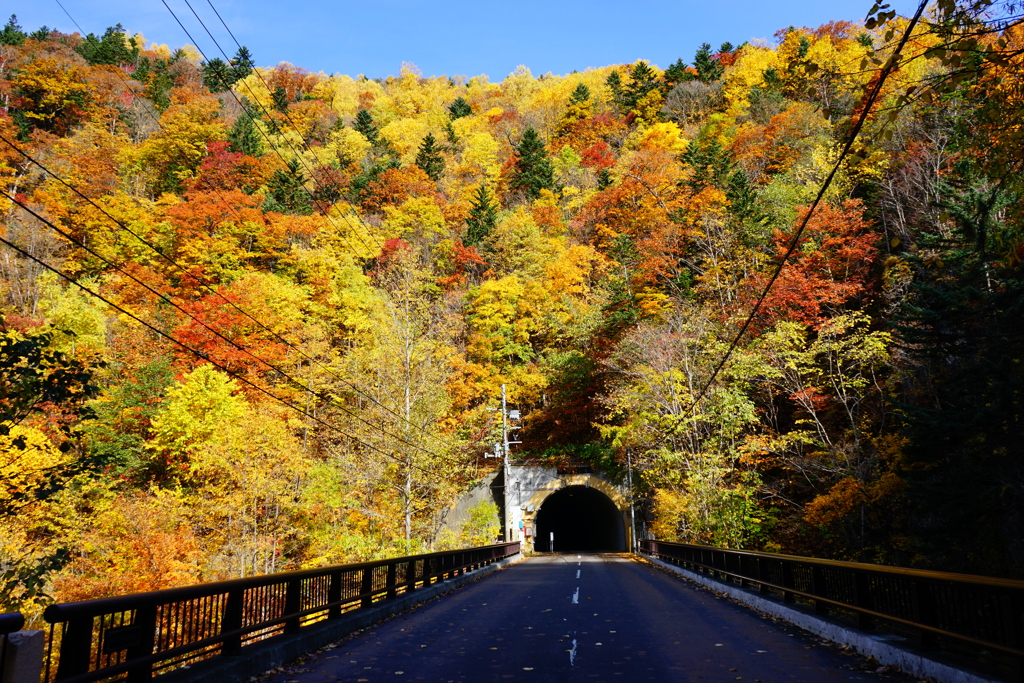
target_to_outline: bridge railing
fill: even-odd
[[[44,681],[83,683],[105,680],[142,681],[209,657],[241,654],[247,646],[277,635],[296,633],[308,625],[386,600],[519,553],[519,542],[323,568],[295,571],[74,603],[52,605],[43,612],[50,629]]]
[[[782,555],[647,540],[639,542],[641,551],[672,563],[756,586],[763,593],[778,591],[786,602],[793,602],[798,596],[810,600],[818,613],[827,613],[831,607],[856,614],[861,628],[870,628],[877,619],[908,627],[919,636],[921,646],[933,647],[938,636],[1009,655],[1019,663],[1024,657],[1024,581],[1002,579]]]

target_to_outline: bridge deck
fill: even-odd
[[[799,631],[757,616],[748,610],[624,556],[567,554],[534,557],[423,607],[374,627],[309,660],[301,668],[270,678],[268,683],[300,683],[408,681],[672,681],[823,682],[880,679],[878,675],[851,670],[858,661],[801,635]]]

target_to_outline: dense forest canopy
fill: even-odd
[[[485,457],[501,427],[493,408],[504,384],[524,420],[516,461],[594,468],[621,477],[629,453],[649,534],[664,539],[1016,577],[1024,576],[1022,430],[1024,31],[1011,6],[942,2],[913,27],[901,54],[893,51],[910,22],[883,9],[867,22],[784,28],[770,44],[704,45],[664,69],[641,60],[559,76],[518,69],[504,79],[424,77],[411,65],[386,80],[315,73],[285,63],[263,69],[244,47],[222,56],[153,45],[117,26],[88,36],[22,28],[13,16],[0,33],[0,448],[0,558],[4,605],[35,616],[48,600],[71,600],[490,541],[498,529],[494,506],[480,506],[459,529],[443,525],[447,507],[494,467]],[[795,237],[797,245],[754,316],[749,315]],[[852,154],[840,155],[856,119],[868,111]],[[838,171],[812,215],[808,207],[837,163]],[[880,84],[878,101],[867,111],[866,93]]]

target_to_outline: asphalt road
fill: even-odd
[[[532,557],[457,591],[364,631],[286,671],[266,679],[268,683],[368,683],[413,681],[452,682],[524,681],[531,683],[591,681],[677,681],[822,682],[879,679],[874,675],[849,669],[853,659],[822,645],[798,631],[758,616],[754,612],[692,586],[649,565],[618,555],[573,554]]]

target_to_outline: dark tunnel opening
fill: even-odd
[[[554,533],[554,552],[609,552],[624,551],[626,547],[625,531],[621,513],[609,497],[596,489],[583,486],[569,486],[554,493],[545,499],[537,513],[534,549],[541,552],[551,552],[551,534]]]

